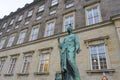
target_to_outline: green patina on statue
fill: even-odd
[[[67,29],[68,35],[64,38],[63,42],[60,41],[60,37],[58,37],[58,40],[60,52],[61,54],[60,53],[61,65],[61,72],[62,80],[80,80],[80,76],[79,71],[76,64],[76,53],[79,53],[80,49],[80,45],[79,41],[78,36],[72,33],[73,28],[72,28],[71,24]]]

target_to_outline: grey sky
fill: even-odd
[[[30,3],[34,0],[0,0],[0,18],[2,18],[6,15],[9,15],[10,12],[14,12],[15,11],[19,8],[22,8],[26,3]]]

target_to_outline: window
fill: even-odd
[[[30,10],[28,13],[27,17],[28,17],[32,16],[33,12],[33,10]]]
[[[3,28],[5,28],[7,24],[8,23],[4,23],[2,27]]]
[[[39,29],[39,25],[35,26],[33,26],[30,37],[30,42],[32,40],[36,40],[38,37]]]
[[[51,6],[53,6],[57,4],[58,4],[58,0],[52,0]]]
[[[39,14],[37,17],[36,15],[36,20],[40,20],[42,18]]]
[[[20,26],[18,23],[15,27],[15,29],[19,28]]]
[[[2,71],[5,61],[5,59],[1,59],[0,62],[0,71]]]
[[[40,63],[38,72],[41,72],[39,73],[44,72],[48,72],[49,62],[50,54],[47,54],[43,53],[42,55],[41,53],[40,59]]]
[[[87,20],[87,25],[90,25],[101,22],[101,17],[100,10],[98,5],[95,6],[86,8],[86,12]]]
[[[11,25],[14,23],[14,19],[13,18],[10,22],[10,26]]]
[[[7,32],[10,32],[11,29],[8,29]]]
[[[23,15],[20,15],[18,19],[18,21],[21,21],[23,17]]]
[[[6,39],[7,38],[2,38],[0,42],[0,49],[2,49],[5,43]]]
[[[43,5],[39,6],[38,12],[40,12],[44,10],[45,6],[44,3]]]
[[[2,34],[2,32],[0,32],[0,37]]]
[[[27,30],[23,30],[25,31],[21,31],[18,39],[17,44],[19,44],[23,43],[26,35]]]
[[[14,41],[15,37],[15,35],[11,35],[8,41],[7,47],[11,47]]]
[[[25,56],[24,59],[23,68],[22,69],[22,73],[28,73],[29,67],[32,57],[33,56]]]
[[[66,8],[69,8],[74,6],[74,3],[68,3],[70,4],[66,4]]]
[[[8,74],[12,74],[15,68],[15,66],[17,58],[11,58],[11,62],[9,67]]]
[[[25,25],[27,25],[31,22],[29,21],[31,20],[27,19],[26,18]]]
[[[107,63],[106,56],[105,45],[104,44],[100,44],[95,46],[90,46],[91,62],[91,69],[95,70],[96,69],[107,69]]]
[[[63,23],[64,29],[64,31],[67,31],[68,26],[69,28],[70,23],[73,27],[73,29],[75,24],[74,23],[74,13],[71,14],[65,15],[64,18],[64,23],[63,21],[64,25]]]
[[[56,10],[54,10],[50,12],[50,15],[52,15],[56,13]]]
[[[50,21],[52,22],[48,22],[46,27],[45,36],[45,37],[53,35],[54,31],[55,23],[55,21]]]

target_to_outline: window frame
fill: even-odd
[[[33,41],[38,39],[39,30],[40,28],[40,24],[33,26],[31,31],[29,41]],[[37,33],[36,31],[37,28]]]
[[[18,21],[22,21],[23,17],[23,15],[19,15],[18,20]]]
[[[51,0],[51,6],[57,5],[59,2],[59,0]]]
[[[63,32],[67,32],[65,30],[65,21],[66,17],[74,16],[73,17],[73,29],[75,29],[75,12],[70,12],[72,13],[65,14],[63,17],[63,30],[62,28]]]
[[[45,9],[45,4],[43,4],[39,6],[37,11],[38,13],[44,11]]]
[[[5,22],[2,27],[2,28],[6,28],[7,24],[7,22]]]
[[[46,23],[46,24],[44,37],[48,37],[54,35],[55,27],[56,23],[56,19],[54,19],[49,21]],[[51,34],[51,31],[49,29],[50,33],[49,31],[50,34],[47,34],[48,28],[49,26],[47,25],[51,24],[52,22],[54,26],[52,26],[53,29],[51,30],[53,30]]]
[[[1,39],[0,42],[0,49],[2,49],[5,44],[6,40],[6,37],[5,37]],[[1,43],[3,39],[4,41],[5,39],[4,43]],[[1,44],[2,44],[2,45],[1,46]]]
[[[10,23],[8,24],[11,25],[14,23],[15,19],[11,19]]]
[[[17,44],[21,44],[24,43],[25,37],[27,33],[27,30],[24,30],[20,32],[19,37],[17,43]],[[24,33],[24,38],[23,36]],[[22,40],[22,41],[21,42],[21,40]]]
[[[12,34],[9,38],[7,45],[7,47],[11,47],[13,45],[15,38],[16,34]],[[13,37],[13,40],[11,42],[11,38]]]
[[[86,21],[86,25],[91,25],[96,24],[102,22],[102,18],[101,14],[100,5],[98,2],[97,4],[91,5],[85,8],[85,15]],[[88,10],[91,9],[92,9],[92,17],[95,17],[93,15],[93,8],[94,8],[97,7],[98,13],[99,21],[95,23],[95,21],[94,19],[92,24],[89,24],[88,15]],[[92,19],[93,19],[94,18],[92,18]]]
[[[108,65],[107,52],[106,47],[104,43],[100,43],[102,44],[93,45],[89,45],[90,58],[90,64],[91,70],[102,70],[101,67],[100,60],[99,56],[100,54],[98,50],[98,46],[103,45],[104,49],[104,53],[106,61],[106,69],[108,69]],[[91,48],[90,47],[92,46],[96,46],[97,48],[97,54],[96,52],[98,63],[98,69],[93,69],[92,60],[91,54],[92,56]]]
[[[31,17],[33,14],[33,9],[32,9],[28,11],[27,16],[27,17]]]
[[[23,66],[22,67],[21,73],[28,73],[29,72],[30,62],[32,62],[32,55],[25,55],[24,58],[23,58],[24,60],[23,60]],[[30,58],[30,61],[27,59],[25,60],[25,58]],[[27,61],[26,61],[27,60]]]
[[[13,74],[13,73],[15,69],[17,58],[18,57],[11,57],[10,62],[10,64],[8,70],[8,74]],[[13,61],[14,60],[16,61]]]
[[[41,53],[40,56],[38,69],[38,73],[45,73],[49,72],[50,59],[50,53],[48,52],[46,53]],[[43,59],[43,55],[47,56],[45,55],[49,56],[49,59],[47,60],[46,57],[44,61]],[[46,72],[44,68],[45,68],[46,61],[49,61],[48,62],[47,66],[48,64],[47,68],[47,70]],[[43,67],[41,72],[41,63],[43,62],[43,66],[42,67]],[[43,69],[44,69],[44,70],[43,71]]]

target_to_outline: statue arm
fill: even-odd
[[[80,52],[80,43],[78,37],[79,36],[75,36],[75,43],[76,51],[75,49],[76,53],[78,53]]]

